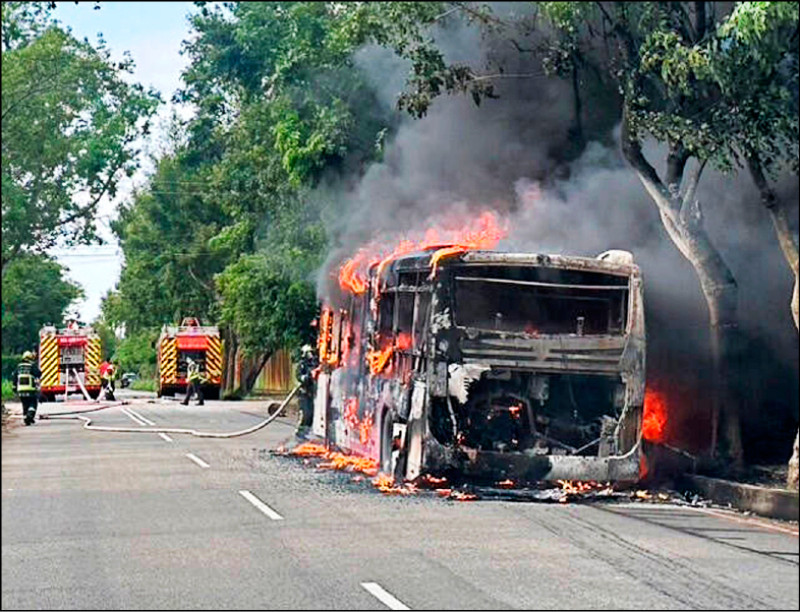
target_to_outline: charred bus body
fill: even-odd
[[[364,292],[350,295],[346,308],[323,307],[319,335],[320,369],[312,430],[332,444],[379,461],[381,470],[403,480],[426,474],[459,473],[486,480],[509,479],[519,483],[564,479],[632,482],[640,479],[641,425],[645,385],[645,337],[641,275],[629,252],[611,251],[594,258],[471,250],[436,262],[434,250],[399,257],[385,266],[373,266]]]

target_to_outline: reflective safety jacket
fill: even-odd
[[[104,370],[101,366],[101,377],[105,380],[109,381],[114,379],[115,369],[113,365],[109,364]]]
[[[16,379],[16,388],[17,394],[21,397],[26,397],[35,396],[37,392],[39,375],[38,368],[32,361],[23,361],[18,364]]]
[[[189,382],[200,382],[203,378],[199,370],[199,366],[196,364],[191,364],[188,369],[188,378],[187,376]]]

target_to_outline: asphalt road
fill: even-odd
[[[486,501],[459,503],[430,496],[388,497],[350,476],[321,470],[268,453],[294,433],[288,419],[279,419],[256,434],[225,440],[137,433],[119,434],[84,431],[79,422],[48,420],[2,434],[2,609],[342,609],[799,609],[798,536],[792,529],[727,513],[656,504],[544,504]],[[249,427],[264,417],[265,404],[208,402],[204,408],[138,399],[94,414],[95,424],[142,427],[165,426],[228,432]],[[44,404],[42,412],[64,410],[63,405]]]

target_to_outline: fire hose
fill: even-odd
[[[40,420],[52,419],[57,420],[80,420],[84,422],[83,428],[88,430],[97,431],[125,433],[155,433],[186,434],[206,438],[229,438],[241,436],[260,430],[277,418],[302,385],[298,384],[286,397],[275,412],[259,423],[246,429],[232,432],[203,432],[192,429],[161,427],[151,427],[145,428],[96,426],[91,424],[91,418],[82,416],[82,413],[105,409],[113,405],[107,405],[88,410],[40,415]]]

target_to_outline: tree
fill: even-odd
[[[65,278],[66,269],[55,261],[45,256],[37,255],[22,255],[10,264],[3,278],[2,299],[2,351],[4,355],[18,354],[28,350],[38,350],[38,336],[40,328],[46,324],[61,325],[67,310],[73,302],[83,297],[83,291],[77,284]]]
[[[157,92],[124,82],[123,75],[132,72],[133,62],[129,57],[119,63],[113,63],[103,40],[95,47],[48,21],[48,8],[29,3],[8,3],[3,5],[2,24],[2,63],[3,81],[2,114],[2,269],[5,276],[8,263],[24,252],[43,252],[60,240],[87,243],[96,238],[94,224],[97,206],[104,196],[114,197],[120,176],[132,174],[137,165],[135,140],[149,132],[149,121],[160,101]]]
[[[176,98],[197,108],[197,115],[174,134],[172,153],[158,161],[156,173],[115,225],[126,259],[118,290],[105,301],[110,316],[134,331],[173,320],[190,306],[198,316],[220,323],[225,340],[226,362],[232,365],[239,350],[257,368],[283,342],[294,349],[315,314],[307,301],[315,296],[311,273],[322,261],[326,240],[318,205],[305,195],[327,173],[356,173],[378,154],[375,138],[391,124],[364,78],[350,63],[355,47],[339,35],[336,3],[271,2],[267,3],[230,3],[212,8],[205,3],[192,21],[196,36],[184,46],[191,63],[183,76],[185,86]],[[291,334],[275,312],[276,304],[290,319],[302,315],[306,322],[290,323]],[[256,291],[260,282],[268,283],[265,299],[247,293],[248,286]],[[242,392],[247,392],[258,373],[258,368],[244,376]],[[249,319],[259,322],[257,334],[246,323]]]
[[[245,392],[251,388],[258,374],[270,356],[280,348],[295,348],[306,342],[313,342],[314,334],[310,324],[317,312],[317,301],[313,286],[306,282],[293,278],[293,274],[261,254],[242,257],[234,264],[226,269],[218,278],[222,300],[221,320],[230,326],[243,347],[244,355],[258,357],[242,375],[241,390]]]

